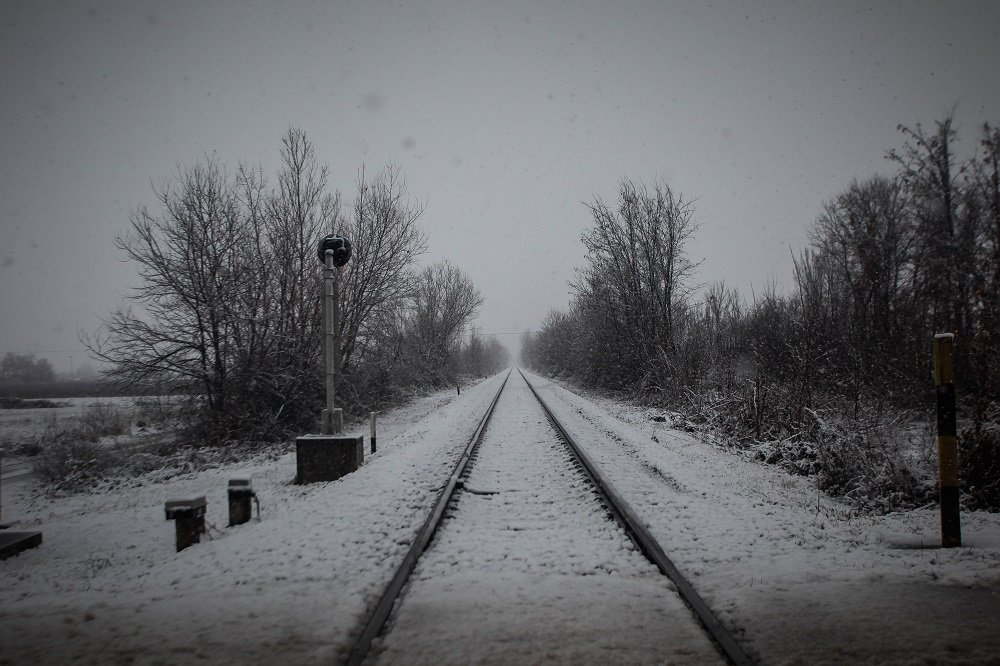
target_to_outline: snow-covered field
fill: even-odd
[[[38,495],[25,485],[10,484],[3,487],[3,516],[14,528],[43,530],[43,546],[0,563],[0,663],[20,664],[113,663],[183,663],[201,661],[224,664],[270,663],[297,664],[330,663],[345,656],[351,633],[358,629],[365,606],[376,598],[420,522],[501,381],[497,376],[456,396],[444,394],[421,400],[380,420],[378,452],[357,472],[330,484],[292,485],[296,465],[292,453],[274,462],[255,462],[175,477],[168,483],[144,484],[103,493],[52,500]],[[226,489],[229,477],[249,473],[261,502],[261,521],[223,530],[212,539],[178,553],[174,551],[174,523],[165,521],[163,503],[170,498],[206,494],[209,522],[222,529],[227,521]]]
[[[166,418],[173,418],[171,404],[184,400],[185,396],[162,396],[153,398],[121,397],[82,397],[53,399],[48,401],[58,406],[42,408],[16,408],[0,409],[0,448],[6,449],[9,456],[25,446],[32,448],[54,438],[70,439],[85,430],[87,436],[99,438],[100,446],[111,449],[128,448],[161,442],[173,438],[173,433],[164,430]],[[22,463],[30,465],[31,459],[21,459]]]
[[[51,400],[59,407],[45,408],[28,408],[0,409],[0,430],[4,436],[11,436],[19,433],[34,434],[44,432],[46,428],[64,427],[78,422],[85,409],[92,405],[108,405],[134,410],[138,399],[129,397],[93,397],[91,398],[63,398]]]
[[[379,449],[359,471],[333,483],[294,486],[294,455],[178,476],[165,483],[147,481],[111,491],[53,499],[39,494],[25,478],[3,485],[3,522],[45,533],[42,546],[0,563],[0,664],[131,663],[331,663],[343,659],[367,606],[376,600],[500,382],[502,374],[456,394],[441,393],[380,418]],[[939,550],[937,508],[881,517],[857,517],[846,507],[818,494],[810,482],[715,449],[650,419],[649,411],[606,401],[592,404],[537,376],[532,381],[640,513],[671,556],[749,652],[767,663],[1000,664],[1000,515],[963,514],[964,548]],[[213,532],[214,538],[176,554],[172,524],[164,519],[163,502],[173,497],[207,494],[209,521],[222,529],[226,522],[225,484],[232,475],[250,473],[262,504],[261,521]],[[592,663],[605,663],[608,655],[594,654]]]

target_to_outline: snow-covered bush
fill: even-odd
[[[846,416],[843,411],[826,420],[817,414],[816,444],[819,466],[817,478],[818,486],[829,494],[849,499],[860,508],[885,512],[916,507],[934,499],[934,486],[930,470],[921,468],[919,458],[912,449],[905,435],[905,422],[907,415],[898,413],[889,415],[874,410],[855,416]]]
[[[111,449],[71,431],[64,430],[54,434],[45,444],[34,462],[34,470],[52,489],[74,491],[93,486],[104,477],[108,470],[117,465],[119,458]]]
[[[75,434],[79,438],[91,442],[98,442],[104,437],[126,434],[130,431],[132,423],[132,414],[128,408],[112,402],[95,402],[83,408]]]
[[[44,433],[30,432],[19,430],[15,431],[5,431],[0,434],[0,449],[4,450],[5,454],[15,456],[35,456],[39,454],[43,447],[45,439]]]
[[[143,396],[135,400],[135,424],[138,429],[155,428],[161,429],[177,427],[180,423],[185,410],[189,408],[189,403],[198,401],[194,396]]]
[[[993,403],[986,411],[983,418],[975,419],[971,426],[962,430],[960,434],[959,447],[960,479],[962,485],[963,501],[969,508],[986,510],[995,512],[1000,511],[1000,404]]]
[[[934,500],[932,461],[923,456],[908,436],[912,415],[899,411],[883,411],[873,399],[868,406],[855,413],[854,405],[830,396],[823,400],[825,407],[813,410],[800,404],[800,397],[787,385],[766,383],[758,379],[727,391],[719,389],[686,392],[686,403],[682,408],[689,420],[715,443],[752,453],[755,458],[767,464],[778,466],[795,475],[815,476],[819,487],[830,495],[845,497],[864,510],[889,511],[921,505]]]

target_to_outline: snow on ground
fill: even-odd
[[[781,471],[711,447],[688,435],[652,421],[650,411],[601,399],[602,409],[541,377],[529,377],[560,418],[597,461],[648,524],[669,555],[747,650],[769,664],[866,663],[934,664],[998,664],[1000,656],[1000,515],[979,512],[963,514],[963,549],[941,549],[938,508],[875,517],[854,515],[850,508],[818,493],[809,479],[788,476]]]
[[[667,578],[637,551],[622,528],[608,516],[588,480],[577,467],[522,378],[515,371],[508,382],[465,481],[465,491],[459,491],[446,518],[416,568],[385,637],[373,652],[379,652],[378,664],[582,664],[719,664],[723,661]]]
[[[381,420],[378,451],[358,471],[332,483],[294,486],[295,462],[292,453],[275,462],[261,462],[182,475],[169,482],[52,500],[36,496],[23,484],[3,488],[3,517],[17,529],[42,529],[43,545],[0,563],[0,664],[132,663],[148,664],[205,661],[215,664],[280,663],[330,663],[345,657],[351,635],[359,631],[362,612],[380,593],[424,517],[425,510],[444,483],[503,377],[497,376],[465,390],[461,396],[439,394]],[[262,505],[261,521],[223,530],[214,539],[175,553],[173,523],[165,520],[163,505],[168,498],[207,494],[209,522],[222,529],[227,521],[226,486],[236,472],[251,474]]]
[[[350,641],[360,630],[364,610],[377,599],[501,381],[503,374],[454,395],[439,394],[380,419],[378,452],[358,471],[334,483],[295,487],[293,455],[182,475],[162,484],[150,480],[114,490],[54,499],[38,495],[24,478],[3,485],[3,521],[19,529],[42,529],[43,546],[0,563],[0,664],[131,663],[330,663],[344,658]],[[860,663],[943,664],[1000,663],[1000,516],[981,513],[963,514],[964,548],[940,550],[937,508],[879,517],[856,517],[847,506],[818,494],[810,481],[752,462],[649,420],[650,412],[606,400],[598,407],[541,378],[533,378],[555,409],[646,520],[667,551],[738,639],[767,664]],[[249,472],[262,503],[262,520],[214,533],[215,538],[176,554],[172,523],[164,519],[164,500],[192,494],[207,494],[209,521],[222,529],[226,521],[226,485],[231,475]]]
[[[72,398],[54,398],[50,400],[59,406],[43,408],[22,408],[0,409],[0,426],[5,432],[20,431],[35,433],[42,431],[47,427],[64,426],[78,421],[88,407],[97,405],[115,407],[135,411],[140,409],[143,402],[143,398],[127,397],[74,397]],[[161,398],[167,401],[171,398]]]

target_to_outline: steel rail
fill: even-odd
[[[372,643],[379,634],[388,618],[401,591],[420,557],[438,528],[446,508],[453,495],[459,480],[479,443],[512,370],[509,370],[501,385],[459,459],[448,481],[439,495],[430,514],[419,531],[402,562],[369,617],[360,637],[355,644],[346,662],[349,666],[360,666],[368,654]]]
[[[715,616],[713,612],[677,567],[668,557],[658,542],[625,499],[609,481],[590,457],[577,443],[555,416],[553,412],[522,372],[517,369],[546,413],[550,421],[559,433],[617,520],[648,559],[658,567],[674,584],[681,596],[695,614],[699,621],[728,661],[736,666],[750,666],[753,662]]]

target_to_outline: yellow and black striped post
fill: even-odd
[[[961,547],[961,528],[960,519],[957,426],[953,355],[954,334],[937,334],[934,339],[934,361],[937,402],[938,446],[942,541],[942,547]]]

